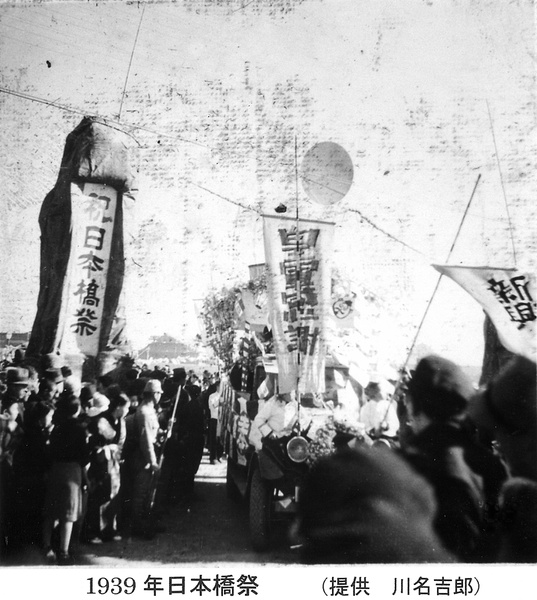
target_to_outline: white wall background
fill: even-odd
[[[130,331],[139,348],[149,336],[166,332],[187,340],[197,332],[192,299],[203,297],[208,290],[248,279],[247,265],[263,262],[260,213],[271,213],[280,202],[295,206],[295,135],[299,160],[314,143],[331,140],[344,146],[353,160],[356,177],[349,193],[338,205],[326,208],[310,203],[300,188],[300,207],[302,216],[336,221],[335,264],[344,275],[377,294],[395,326],[378,344],[401,363],[438,278],[429,262],[445,262],[478,175],[482,177],[452,256],[453,264],[513,266],[513,239],[518,263],[533,266],[536,247],[535,158],[535,74],[534,9],[531,0],[500,2],[493,0],[338,0],[218,1],[190,0],[182,3],[44,2],[0,6],[0,255],[0,331],[29,331],[34,318],[38,289],[40,204],[56,180],[66,136],[87,113],[117,121],[137,138],[141,150],[140,187],[136,203],[135,264],[131,265],[128,282]],[[474,301],[447,280],[442,282],[418,341],[464,364],[480,364],[482,352],[482,312]]]

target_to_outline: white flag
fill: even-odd
[[[264,216],[264,237],[267,272],[269,311],[272,328],[274,347],[278,365],[278,385],[280,394],[298,390],[303,393],[320,393],[324,391],[325,379],[326,332],[330,311],[331,289],[331,271],[329,262],[333,235],[333,223],[305,220],[300,220],[298,233],[296,220],[282,217]]]
[[[499,339],[506,349],[535,361],[537,360],[537,332],[536,328],[537,312],[537,287],[535,273],[522,272],[515,269],[507,269],[488,267],[469,267],[438,265],[433,265],[439,272],[450,277],[478,301],[489,316],[498,332]]]

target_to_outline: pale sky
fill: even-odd
[[[228,1],[215,6],[200,0],[179,3],[123,4],[116,2],[46,2],[0,7],[0,206],[5,224],[0,235],[2,253],[0,331],[29,331],[33,321],[38,289],[40,203],[56,181],[65,139],[86,113],[118,120],[140,143],[140,187],[136,200],[137,267],[130,270],[127,288],[130,332],[138,348],[151,336],[165,332],[187,340],[197,332],[192,301],[210,290],[248,279],[247,265],[264,261],[260,213],[272,213],[279,202],[295,206],[294,142],[297,138],[299,160],[316,142],[335,141],[348,151],[355,169],[354,182],[345,198],[329,209],[309,202],[300,186],[299,203],[302,216],[336,222],[335,265],[349,279],[380,297],[394,329],[378,340],[383,352],[399,362],[421,319],[438,278],[430,262],[445,262],[479,174],[481,179],[451,258],[452,264],[514,266],[509,220],[519,262],[530,263],[535,253],[535,85],[533,2],[380,0]],[[482,312],[478,305],[453,283],[443,280],[418,341],[462,363],[480,365],[482,351]]]

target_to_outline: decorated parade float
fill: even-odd
[[[289,523],[296,510],[301,482],[310,465],[320,456],[336,451],[338,445],[367,438],[358,418],[360,405],[370,366],[366,352],[356,344],[345,347],[344,332],[355,331],[356,294],[344,286],[338,274],[332,272],[331,249],[334,223],[300,219],[297,202],[296,218],[264,215],[265,264],[250,266],[250,282],[208,296],[200,310],[207,341],[222,363],[220,436],[227,454],[227,490],[230,497],[244,498],[248,505],[251,540],[254,549],[261,551],[269,547],[274,529],[279,522]],[[273,431],[263,419],[272,410],[292,415],[281,431]],[[336,152],[339,162],[347,157],[342,149],[331,144],[325,151]],[[349,186],[353,170],[347,177]]]

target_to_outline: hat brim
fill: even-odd
[[[90,407],[86,412],[89,418],[90,417],[94,417],[106,411],[108,409],[104,408],[100,408]]]

